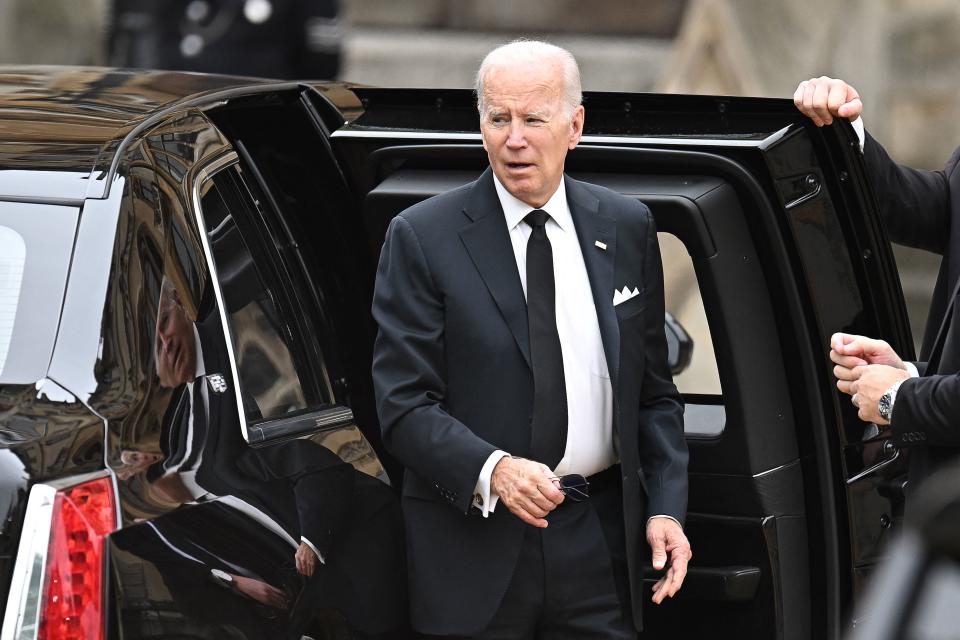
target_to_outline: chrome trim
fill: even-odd
[[[270,441],[298,437],[326,430],[355,424],[354,415],[350,408],[342,406],[335,406],[324,410],[312,412],[291,417],[284,417],[255,425],[251,427],[249,443],[261,444]]]
[[[240,389],[240,380],[233,347],[233,338],[227,318],[225,305],[217,271],[200,205],[200,187],[218,172],[238,163],[240,159],[235,151],[229,151],[204,165],[195,175],[191,189],[192,213],[195,223],[199,228],[206,261],[219,310],[226,344],[226,348],[235,390],[235,397],[242,434],[245,441],[249,443],[250,439]]]
[[[789,202],[784,205],[785,210],[790,210],[815,198],[822,192],[822,184],[818,180],[814,185],[814,189],[811,191]]]
[[[764,476],[770,474],[777,472],[784,469],[788,467],[797,465],[799,461],[796,460],[791,462],[753,474],[752,478],[756,479]]]
[[[635,137],[617,136],[583,135],[580,143],[595,144],[644,144],[664,146],[685,146],[746,147],[753,148],[761,146],[766,140],[715,139],[694,138]],[[462,133],[413,131],[379,131],[340,129],[331,133],[331,138],[360,139],[364,138],[424,140],[473,141],[482,141],[481,133],[460,132]]]
[[[85,201],[81,198],[64,198],[50,197],[18,196],[0,195],[0,201],[5,202],[11,202],[29,204],[44,204],[57,206],[76,207],[81,207]]]
[[[9,591],[2,629],[0,629],[0,640],[34,640],[37,636],[43,583],[48,555],[55,496],[58,490],[112,475],[107,469],[95,472],[34,484],[30,491]],[[115,501],[119,495],[115,493]]]
[[[36,484],[31,488],[9,591],[0,640],[32,640],[37,638],[43,579],[45,573],[56,488],[45,484]]]

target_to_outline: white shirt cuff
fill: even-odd
[[[682,524],[675,518],[671,516],[663,514],[657,514],[659,515],[654,515],[647,519],[647,524],[648,526],[650,521],[656,518],[666,518],[671,520],[675,522],[682,530],[683,528]]]
[[[919,373],[917,367],[911,362],[904,362],[905,367],[909,374],[911,378],[919,377]]]
[[[300,540],[309,547],[314,552],[321,564],[325,564],[325,560],[315,546],[305,537],[301,536]]]
[[[859,115],[856,119],[850,122],[851,125],[854,129],[858,137],[861,152],[863,152],[865,143],[865,129],[862,118]]]
[[[510,455],[502,450],[497,450],[490,455],[481,470],[474,490],[473,501],[472,505],[479,509],[483,517],[488,517],[489,513],[493,512],[499,499],[499,496],[491,492],[491,479],[494,468],[499,461],[503,458]]]

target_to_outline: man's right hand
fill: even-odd
[[[853,121],[862,114],[863,106],[858,93],[853,87],[842,80],[822,76],[800,82],[794,94],[794,103],[801,112],[810,118],[818,127],[831,124],[834,117],[843,117]]]
[[[840,391],[847,394],[852,394],[851,387],[852,383],[859,378],[859,374],[853,369],[868,365],[884,365],[904,370],[908,370],[903,361],[886,341],[868,338],[863,336],[840,333],[835,333],[831,338],[830,360],[835,363],[834,374],[837,379],[837,386]]]
[[[554,482],[551,470],[543,464],[530,460],[506,456],[497,463],[491,475],[491,491],[499,496],[500,502],[506,505],[510,511],[526,523],[543,529],[548,526],[545,516],[563,502],[564,495]]]

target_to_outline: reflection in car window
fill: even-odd
[[[276,304],[276,294],[265,283],[246,242],[240,233],[233,215],[254,216],[255,206],[234,165],[217,173],[201,187],[201,208],[218,274],[231,332],[247,421],[276,417],[306,408],[305,397]]]
[[[0,226],[0,373],[3,370],[13,330],[26,256],[26,245],[21,235],[8,227]]]

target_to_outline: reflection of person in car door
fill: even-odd
[[[850,395],[861,419],[890,429],[895,444],[910,450],[908,494],[919,482],[960,451],[960,306],[956,302],[960,272],[960,151],[955,151],[942,171],[921,171],[895,163],[876,140],[865,132],[860,115],[864,107],[855,88],[841,80],[823,77],[801,82],[794,96],[795,105],[819,127],[831,123],[835,117],[849,118],[860,138],[868,176],[878,197],[880,211],[890,238],[898,243],[943,255],[918,363],[904,362],[885,341],[855,335],[835,334],[831,340],[831,356],[839,390]]]

